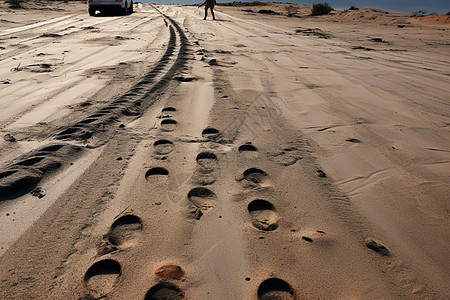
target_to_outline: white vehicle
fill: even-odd
[[[96,11],[105,12],[110,11],[114,11],[112,10],[118,11],[124,15],[128,13],[133,13],[133,0],[88,0],[88,7],[89,15],[94,16],[96,12]]]

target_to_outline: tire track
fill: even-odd
[[[123,123],[136,119],[150,106],[156,102],[158,98],[171,83],[175,83],[172,79],[176,73],[182,69],[185,64],[188,53],[188,40],[180,26],[173,20],[160,12],[165,19],[169,20],[171,25],[167,26],[170,34],[168,44],[164,54],[144,76],[128,91],[120,96],[112,99],[112,101],[77,122],[60,128],[58,133],[53,134],[49,137],[70,144],[85,144],[88,148],[97,147],[106,143],[114,136],[115,123],[121,121],[121,127],[124,127]],[[0,186],[4,193],[3,200],[16,198],[24,193],[34,189],[42,179],[61,167],[56,165],[51,168],[39,167],[39,172],[33,172],[31,166],[23,166],[24,171],[18,172],[17,164],[37,155],[32,151],[16,159],[17,163],[8,165],[1,169]],[[67,156],[66,162],[75,158]],[[34,173],[31,178],[29,172]]]

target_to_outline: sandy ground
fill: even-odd
[[[3,2],[0,11],[0,234],[0,299],[449,299],[449,237],[448,211],[450,163],[449,106],[449,25],[447,15],[420,18],[374,10],[335,12],[327,16],[308,18],[309,8],[297,5],[293,17],[286,16],[288,5],[216,7],[216,21],[202,21],[202,10],[192,6],[135,4],[134,15],[88,17],[86,3],[29,3],[26,10],[10,10]],[[280,14],[260,14],[259,9],[271,10]]]

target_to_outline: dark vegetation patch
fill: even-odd
[[[316,16],[329,14],[333,9],[332,8],[328,3],[318,3],[312,5],[311,16]]]

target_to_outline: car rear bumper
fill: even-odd
[[[116,8],[124,8],[126,4],[126,1],[91,1],[93,2],[88,2],[89,7],[92,8],[104,8],[109,7],[113,9]]]

